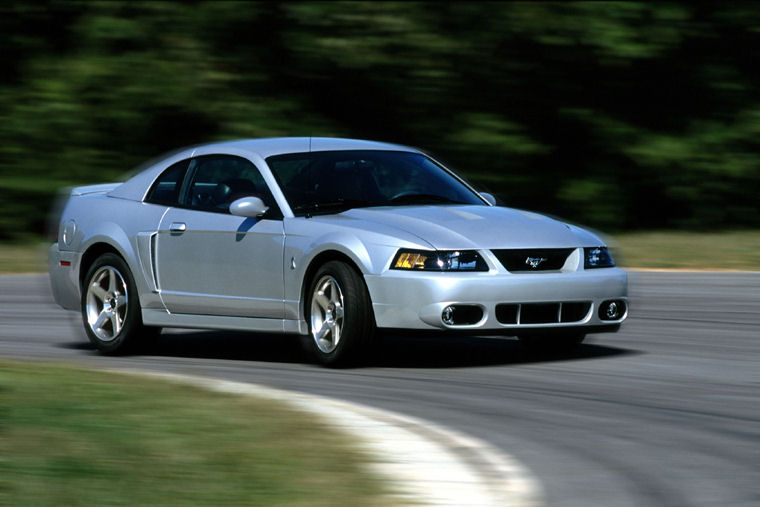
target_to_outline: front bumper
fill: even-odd
[[[619,325],[627,316],[627,274],[619,268],[604,268],[563,272],[514,274],[499,272],[466,273],[410,272],[389,270],[380,275],[364,275],[372,301],[377,326],[381,328],[397,328],[421,330],[481,331],[502,331],[506,334],[517,334],[523,330],[539,330],[543,328],[586,328],[590,331]],[[504,323],[504,319],[497,318],[497,305],[528,305],[539,303],[561,304],[578,302],[589,303],[589,310],[578,321],[564,322],[532,323],[515,322]],[[442,312],[449,305],[477,306],[482,310],[482,319],[472,324],[448,325],[443,322]],[[617,320],[601,320],[599,313],[600,304],[611,299],[625,302],[626,310]]]

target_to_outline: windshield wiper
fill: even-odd
[[[339,213],[354,208],[374,206],[378,205],[378,203],[360,200],[342,199],[337,199],[337,200],[303,204],[295,206],[292,209],[294,213],[302,212],[308,216],[315,214],[326,214]]]

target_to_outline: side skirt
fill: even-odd
[[[305,335],[309,332],[306,322],[302,320],[277,319],[242,317],[188,314],[172,314],[164,310],[142,309],[142,315],[143,323],[148,326],[229,330],[267,332]]]

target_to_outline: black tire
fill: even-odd
[[[531,334],[518,336],[521,346],[529,352],[542,354],[563,353],[567,353],[572,351],[578,347],[585,339],[585,333],[576,331],[568,331],[566,332],[557,332],[549,334]]]
[[[160,333],[160,328],[147,327],[142,324],[141,311],[136,285],[130,270],[125,261],[114,253],[105,253],[96,259],[89,268],[83,282],[81,305],[82,321],[88,338],[95,347],[106,354],[121,354],[135,350],[137,346]]]
[[[312,279],[305,297],[305,316],[310,333],[304,338],[306,346],[319,362],[329,367],[341,367],[356,364],[367,351],[376,331],[370,297],[361,275],[352,267],[342,261],[329,261],[319,268]]]

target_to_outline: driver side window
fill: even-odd
[[[243,197],[258,197],[271,209],[276,207],[272,196],[263,178],[257,168],[248,160],[240,157],[225,155],[214,155],[200,157],[193,159],[190,166],[191,177],[183,196],[182,203],[183,207],[204,211],[222,213],[228,213],[230,204],[234,201]]]

